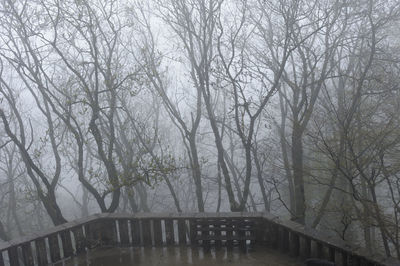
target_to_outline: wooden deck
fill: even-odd
[[[302,265],[301,259],[283,255],[276,250],[267,248],[259,248],[245,252],[237,248],[228,248],[212,249],[206,250],[202,248],[182,247],[144,247],[140,248],[103,248],[99,250],[90,251],[77,257],[74,257],[56,265],[75,266],[91,265],[102,266],[128,266],[132,265],[139,266],[183,266],[187,265],[198,266],[222,266],[226,265],[233,266],[239,266],[243,265],[250,266],[295,266]]]
[[[371,254],[358,247],[352,247],[343,242],[325,236],[320,232],[305,227],[290,221],[282,221],[277,217],[264,213],[203,213],[181,214],[165,214],[149,213],[147,214],[99,214],[64,224],[50,229],[44,232],[0,244],[0,266],[7,265],[17,266],[46,265],[84,254],[88,251],[116,247],[144,247],[149,248],[179,246],[201,247],[207,250],[218,249],[222,247],[232,248],[236,247],[243,251],[254,248],[258,249],[263,248],[275,249],[284,257],[298,257],[303,260],[307,258],[322,258],[334,262],[339,266],[353,265],[358,266],[370,265],[385,266],[400,266],[399,261],[389,258],[385,258],[377,254]]]

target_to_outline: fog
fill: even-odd
[[[181,212],[269,212],[372,250],[400,258],[400,147],[399,29],[400,1],[360,0],[353,1],[315,0],[130,0],[58,0],[25,1],[3,0],[0,5],[0,239],[5,241],[96,213]]]

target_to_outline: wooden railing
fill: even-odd
[[[201,245],[207,248],[214,246],[230,246],[237,245],[244,249],[251,245],[257,245],[259,250],[266,245],[279,249],[286,256],[299,256],[305,258],[320,258],[332,261],[337,265],[350,266],[378,265],[385,266],[399,266],[400,262],[391,258],[384,258],[379,255],[367,253],[362,249],[352,247],[342,242],[325,237],[315,230],[307,229],[296,223],[289,221],[282,221],[278,218],[269,214],[261,213],[206,213],[184,214],[99,214],[57,226],[41,233],[25,237],[0,244],[0,266],[7,265],[17,266],[46,265],[60,261],[66,258],[84,253],[88,249],[104,246],[122,247],[135,246],[192,245]]]

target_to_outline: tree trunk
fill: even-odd
[[[269,212],[270,210],[270,202],[269,202],[264,183],[264,179],[262,177],[262,170],[260,162],[258,157],[257,152],[254,148],[253,150],[253,154],[254,160],[256,166],[257,172],[257,178],[260,188],[262,195],[264,206],[265,211]]]
[[[305,203],[304,180],[303,173],[303,152],[302,133],[298,124],[295,120],[293,125],[292,140],[292,154],[293,174],[295,202],[295,209],[294,216],[292,213],[292,219],[297,222],[301,224],[305,224],[305,212],[306,208]]]
[[[174,203],[178,213],[181,213],[182,211],[182,210],[180,206],[179,200],[174,189],[174,188],[171,183],[167,175],[165,173],[164,175],[164,179],[169,189],[174,201]]]
[[[126,188],[126,189],[130,206],[133,213],[135,213],[139,212],[139,207],[135,199],[135,193],[133,188],[129,187]]]
[[[191,135],[189,139],[190,150],[191,154],[192,162],[192,174],[195,186],[195,191],[197,199],[197,204],[199,212],[204,212],[204,203],[202,191],[201,176],[200,164],[199,161],[198,156],[197,147],[195,139],[195,135]]]
[[[82,217],[87,217],[89,214],[88,204],[89,200],[88,191],[83,184],[82,186],[81,184],[82,192],[82,214],[81,212]]]
[[[60,225],[67,222],[68,221],[64,218],[60,209],[56,202],[56,198],[54,193],[53,191],[49,191],[46,196],[42,194],[44,193],[40,192],[39,191],[39,196],[46,210],[52,221],[55,226]]]
[[[143,183],[138,183],[138,187],[137,190],[139,195],[140,201],[140,207],[143,211],[144,212],[150,212],[150,208],[148,206],[147,197],[147,193],[146,188],[141,184]]]

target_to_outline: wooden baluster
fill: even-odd
[[[155,246],[159,246],[163,245],[162,232],[162,230],[161,219],[154,219],[153,222],[154,241]]]
[[[317,242],[317,258],[323,259],[325,258],[324,253],[323,244],[321,242]]]
[[[300,252],[300,239],[299,235],[295,232],[291,231],[290,234],[290,253],[291,255],[296,257],[299,256]]]
[[[184,219],[178,219],[178,235],[179,245],[186,245],[186,231],[187,231],[186,227],[186,223]]]
[[[72,256],[73,254],[73,249],[71,237],[71,234],[69,230],[65,230],[61,232],[60,231],[60,235],[62,243],[63,248],[64,258],[67,258]]]
[[[12,266],[19,266],[18,249],[18,247],[17,246],[13,246],[8,249],[8,252],[10,264]]]
[[[203,220],[199,221],[200,225],[200,231],[202,242],[202,246],[208,251],[210,248],[210,236],[212,233],[210,227],[213,222],[213,220],[209,219],[201,219]]]
[[[142,219],[141,222],[142,227],[143,245],[146,246],[152,246],[151,229],[150,219]]]
[[[348,254],[347,252],[343,250],[342,252],[341,250],[341,266],[347,266],[349,265],[348,260]]]
[[[86,238],[83,232],[83,227],[81,226],[79,226],[72,229],[72,232],[74,236],[75,244],[75,251],[76,255],[80,254],[86,250],[84,249],[88,246],[89,248],[93,248],[100,244],[98,243],[87,243],[87,242]]]
[[[197,224],[196,219],[193,218],[189,220],[189,226],[190,230],[189,233],[189,237],[191,245],[195,245],[198,244],[197,237]]]
[[[221,224],[223,223],[223,219],[219,219],[221,220],[216,220],[214,224],[213,225],[214,229],[214,233],[215,243],[216,248],[220,248],[222,246],[221,235]]]
[[[279,228],[281,227],[276,224],[274,224],[270,223],[269,228],[270,235],[271,241],[270,239],[271,246],[277,249],[281,248],[280,247],[280,242],[281,244],[280,237],[280,231]]]
[[[287,252],[289,249],[289,232],[287,228],[280,226],[279,229],[279,249],[283,252]]]
[[[45,240],[44,238],[40,238],[40,239],[35,240],[36,251],[38,263],[38,265],[46,265],[48,264],[47,257],[47,253],[46,249]]]
[[[60,246],[59,245],[58,238],[58,234],[53,234],[48,237],[50,253],[50,255],[51,260],[53,263],[57,262],[61,260]]]
[[[302,236],[301,239],[301,254],[300,254],[302,258],[310,258],[311,256],[311,239],[308,237]]]
[[[234,224],[232,219],[227,219],[226,226],[226,240],[227,238],[226,245],[228,247],[232,247],[233,245],[233,240]]]
[[[166,240],[166,244],[169,245],[173,245],[175,243],[174,240],[174,235],[173,220],[171,219],[165,219],[165,226]]]
[[[241,220],[237,220],[237,229],[236,233],[237,235],[236,237],[239,241],[239,245],[242,250],[246,250],[246,229],[248,225],[246,221],[242,219]]]
[[[120,242],[121,246],[128,246],[130,245],[129,234],[128,220],[126,219],[120,219],[119,221],[118,219],[119,230]]]
[[[22,248],[23,261],[24,261],[25,266],[33,266],[34,264],[34,260],[32,251],[31,242],[27,242],[23,244],[22,244],[21,248]],[[1,262],[0,264],[1,266]]]
[[[333,262],[337,261],[336,260],[335,255],[336,254],[335,249],[334,247],[329,246],[328,249],[328,254],[329,258],[328,259]]]
[[[140,224],[138,219],[134,219],[136,220],[131,220],[131,227],[132,241],[132,245],[135,246],[140,246],[142,241],[141,240],[141,235]]]

